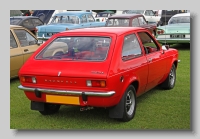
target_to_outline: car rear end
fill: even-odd
[[[80,34],[77,36],[67,36],[55,38],[52,38],[53,41],[42,48],[35,53],[24,65],[21,69],[19,73],[20,81],[21,84],[18,88],[24,91],[28,99],[34,102],[40,102],[56,104],[67,105],[87,106],[100,107],[108,107],[112,106],[116,104],[115,99],[115,90],[112,89],[112,84],[107,77],[112,56],[112,50],[114,49],[115,41],[115,35],[105,36],[98,35],[90,36],[84,36]]]

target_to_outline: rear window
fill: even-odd
[[[41,59],[50,60],[65,60],[84,61],[103,61],[106,59],[110,45],[111,39],[108,37],[61,37],[56,39],[53,42],[44,48],[36,57],[36,59],[38,59],[43,60]]]
[[[190,16],[182,16],[178,17],[173,17],[169,20],[169,24],[173,24],[184,23],[190,23]]]
[[[16,18],[10,18],[10,25],[18,25],[19,23],[22,19]]]
[[[108,21],[107,26],[121,27],[128,27],[129,25],[129,19],[122,19],[118,18],[120,19],[108,19],[107,23]]]

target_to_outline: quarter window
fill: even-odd
[[[32,21],[35,27],[38,26],[43,25],[43,23],[38,19],[32,19]]]
[[[23,47],[26,46],[34,45],[38,42],[37,41],[30,33],[25,30],[19,29],[15,29],[14,31],[19,41],[21,46]]]
[[[11,31],[10,32],[10,49],[17,48],[18,47],[15,39]]]
[[[147,24],[147,23],[143,17],[139,17],[139,19],[138,17],[140,25],[144,25]]]
[[[133,34],[131,35],[125,36],[123,45],[122,54],[122,59],[125,60],[133,58],[142,54],[142,51],[137,38],[135,34]]]

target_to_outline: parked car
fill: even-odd
[[[190,13],[179,13],[181,14],[177,14],[171,17],[168,22],[168,25],[162,26],[157,27],[157,34],[156,38],[160,43],[165,44],[175,44],[177,43],[186,44],[190,43]]]
[[[10,78],[14,78],[18,76],[18,72],[21,67],[26,61],[33,53],[36,49],[38,49],[41,43],[39,42],[38,41],[35,35],[33,34],[27,29],[21,26],[11,25],[10,26]]]
[[[141,14],[122,14],[120,15],[114,15],[108,18],[107,22],[105,26],[112,27],[142,27],[148,29],[155,37],[157,30],[156,32],[157,26],[156,24],[150,24],[146,21],[145,17]]]
[[[109,17],[115,14],[113,11],[105,11],[101,12],[98,12],[95,17],[95,21],[100,22],[106,22],[108,18]]]
[[[155,12],[152,10],[126,10],[122,13],[125,14],[141,14],[145,17],[146,21],[148,21],[149,24],[158,24],[159,20],[160,20],[160,16],[157,16]]]
[[[178,63],[178,51],[175,49],[160,45],[147,29],[136,27],[100,27],[98,28],[91,28],[71,30],[56,34],[53,36],[40,47],[22,67],[19,72],[20,82],[19,89],[23,90],[26,96],[31,102],[31,110],[39,111],[43,115],[47,115],[55,113],[59,111],[60,105],[73,105],[81,107],[81,111],[97,107],[108,108],[109,110],[109,116],[112,118],[118,118],[124,121],[130,121],[134,116],[136,109],[136,98],[151,89],[159,85],[166,89],[170,89],[174,88],[176,79],[176,70]]]
[[[37,25],[38,26],[44,25],[44,24],[38,17],[34,16],[12,16],[14,17],[10,17],[10,25],[17,25],[22,26],[28,29],[35,35],[36,35],[35,30]]]
[[[171,17],[176,14],[181,13],[187,13],[187,10],[159,10],[158,13],[160,16],[160,20],[158,22],[158,26],[168,25],[167,24],[168,22]]]
[[[36,16],[40,18],[44,23],[45,24],[50,24],[52,20],[55,15],[55,14],[63,12],[72,11],[83,11],[85,10],[39,10],[35,10],[33,14],[33,16]],[[91,10],[86,10],[85,11],[90,12],[93,14],[93,16],[97,14]]]
[[[36,27],[37,31],[37,38],[40,39],[47,40],[54,34],[64,31],[68,30],[72,30],[82,28],[100,27],[105,26],[105,22],[95,22],[95,20],[91,12],[77,11],[67,11],[69,12],[64,12],[56,14],[53,18],[52,22],[50,24]]]

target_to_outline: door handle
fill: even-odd
[[[28,49],[24,49],[24,52],[28,52],[29,50]]]

